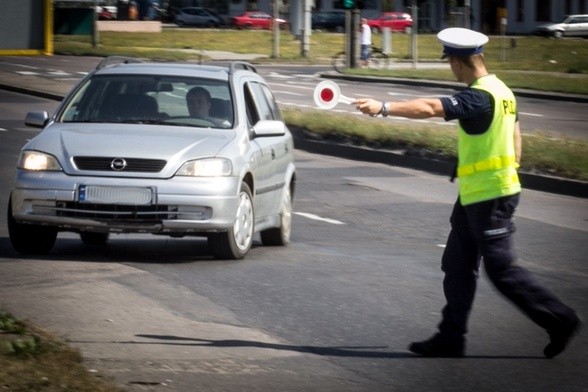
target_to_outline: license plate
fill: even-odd
[[[153,204],[154,198],[154,192],[153,188],[127,187],[91,186],[93,185],[80,185],[78,189],[78,201],[82,203],[109,204],[140,205],[148,205]]]

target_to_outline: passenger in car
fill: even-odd
[[[220,118],[211,116],[212,99],[209,91],[202,87],[197,86],[190,89],[186,95],[187,106],[190,116],[207,120],[218,126],[223,126],[227,122],[227,118]]]

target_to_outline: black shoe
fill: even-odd
[[[548,358],[552,358],[558,355],[565,350],[566,346],[574,335],[579,331],[581,324],[581,320],[574,314],[574,319],[568,324],[564,327],[558,330],[554,330],[549,332],[550,339],[550,343],[545,346],[544,351],[544,355]]]
[[[463,357],[465,352],[464,341],[463,339],[453,340],[446,339],[438,333],[429,339],[421,342],[414,342],[409,345],[409,350],[414,353],[426,357]]]

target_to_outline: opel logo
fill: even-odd
[[[116,158],[112,160],[110,166],[111,169],[117,171],[121,171],[125,169],[127,165],[127,163],[125,159],[121,158]]]

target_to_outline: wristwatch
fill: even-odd
[[[382,100],[382,105],[379,115],[380,113],[383,117],[387,117],[389,114],[389,108],[387,103],[383,101]]]

